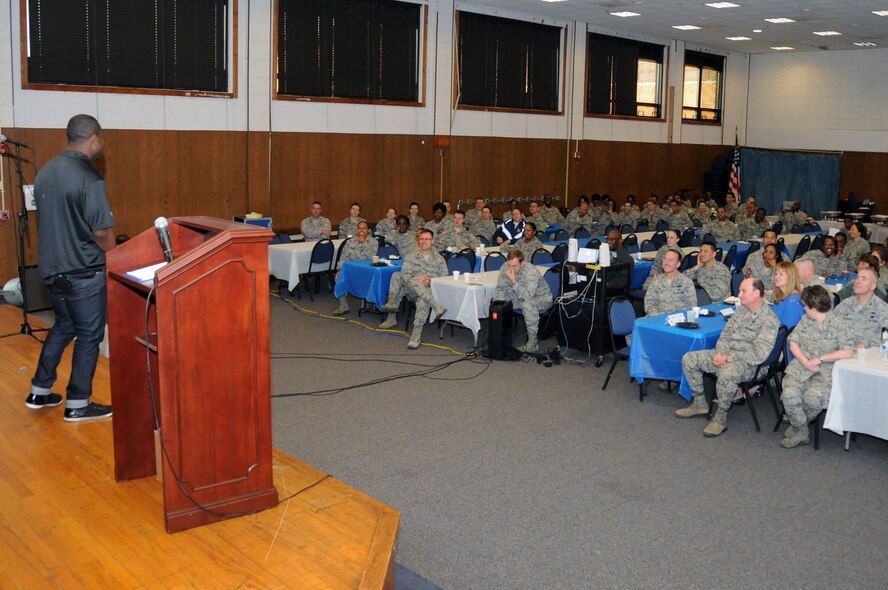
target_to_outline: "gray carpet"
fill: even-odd
[[[671,412],[685,403],[679,396],[652,387],[644,403],[638,403],[637,387],[629,382],[626,363],[620,363],[606,392],[600,389],[608,367],[565,365],[548,368],[530,362],[462,362],[426,377],[404,379],[329,395],[275,398],[273,402],[274,445],[399,510],[402,514],[397,561],[442,588],[674,588],[825,587],[884,588],[888,580],[886,491],[888,487],[888,442],[861,435],[849,454],[842,451],[843,438],[824,431],[819,452],[809,446],[787,451],[779,446],[780,434],[769,432],[774,413],[765,397],[756,400],[765,431],[755,432],[747,407],[732,408],[727,432],[716,440],[702,437],[703,420],[676,420]],[[435,365],[457,359],[449,352],[431,348],[406,351],[406,338],[370,332],[354,324],[302,315],[288,304],[272,298],[272,394],[340,388],[419,369],[386,361]],[[465,329],[440,341],[433,326],[426,326],[424,341],[467,350],[472,340]],[[300,305],[328,313],[337,306],[331,295],[322,293],[312,305],[305,296]],[[368,324],[377,325],[379,317],[364,315]],[[344,360],[319,360],[311,354]]]

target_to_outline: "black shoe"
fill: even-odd
[[[26,399],[25,403],[28,408],[37,409],[55,407],[61,404],[63,400],[62,396],[59,394],[53,393],[38,395],[31,393]]]
[[[107,418],[112,416],[112,407],[109,405],[90,403],[87,407],[73,409],[66,408],[64,414],[64,420],[68,422],[75,422],[92,421]]]

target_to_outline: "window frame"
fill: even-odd
[[[460,93],[459,82],[460,78],[459,69],[459,38],[460,16],[463,12],[507,20],[526,22],[530,24],[545,24],[532,21],[513,18],[481,12],[476,10],[466,10],[456,9],[454,18],[453,57],[453,87],[451,108],[457,110],[509,113],[554,116],[564,116],[565,102],[567,67],[566,51],[568,39],[568,26],[546,25],[561,29],[559,46],[560,78],[557,101],[558,105],[555,110],[547,110],[475,105],[466,105],[459,102]]]
[[[667,121],[667,112],[671,105],[666,91],[668,87],[669,75],[670,49],[668,45],[639,41],[628,38],[614,36],[587,30],[586,34],[585,67],[583,105],[584,117],[622,120],[656,122],[661,123]],[[590,40],[593,36],[607,38],[650,49],[657,48],[661,50],[660,72],[660,80],[658,92],[659,96],[659,117],[650,117],[639,115],[628,115],[595,113],[588,110],[590,63],[591,59],[590,50]],[[636,113],[639,106],[650,106],[654,103],[639,103],[636,95]],[[636,73],[638,66],[638,60],[636,60]],[[613,100],[609,103],[613,106]]]
[[[681,120],[683,124],[695,124],[715,126],[719,126],[723,124],[724,79],[725,73],[726,57],[718,54],[711,54],[687,49],[684,54],[684,61],[682,67],[682,93],[680,105],[681,113]],[[717,87],[717,109],[704,108],[700,106],[703,93],[703,73],[704,69],[715,70],[718,74]],[[686,74],[689,67],[696,68],[700,76],[697,85],[697,107],[685,106],[684,101]],[[701,114],[705,112],[715,112],[716,119],[703,119]],[[685,109],[696,111],[696,116],[692,118],[685,118]],[[720,61],[720,68],[714,67],[716,61]],[[688,58],[690,54],[691,59],[690,64]]]
[[[418,5],[421,11],[420,24],[420,40],[421,46],[418,52],[420,63],[417,69],[420,79],[418,83],[418,101],[410,101],[383,99],[368,99],[341,97],[325,97],[306,95],[283,94],[279,92],[278,67],[280,56],[279,50],[280,0],[273,0],[273,53],[271,57],[273,64],[273,68],[271,72],[271,87],[272,100],[285,101],[354,104],[363,104],[387,106],[426,107],[427,77],[428,31],[429,3],[409,0],[396,0],[408,4]]]
[[[229,61],[227,91],[214,91],[108,86],[72,85],[49,83],[32,83],[28,81],[28,50],[30,35],[28,29],[28,0],[19,0],[19,16],[21,83],[21,89],[26,90],[61,92],[78,92],[112,94],[226,98],[238,98],[238,0],[229,0],[227,31],[228,37],[227,57]]]

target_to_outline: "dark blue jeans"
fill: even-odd
[[[55,323],[45,339],[35,375],[32,380],[31,393],[38,395],[49,394],[57,378],[57,368],[66,347],[76,337],[72,361],[72,367],[67,389],[67,407],[74,408],[87,406],[92,390],[92,384],[99,353],[99,346],[103,339],[106,320],[106,281],[104,271],[84,278],[68,277],[72,287],[70,291],[61,294],[54,286],[47,287],[55,309]]]

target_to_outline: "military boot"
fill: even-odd
[[[397,313],[388,313],[385,320],[377,327],[380,329],[391,329],[396,325],[397,321]]]
[[[708,415],[708,408],[706,405],[705,400],[702,396],[698,397],[696,395],[688,406],[675,411],[675,415],[677,418],[684,419],[700,416]]]
[[[433,310],[437,318],[441,318],[446,312],[448,310],[435,300],[431,299],[430,303]]]
[[[538,346],[537,333],[528,331],[528,339],[525,345],[524,345],[518,349],[522,352],[529,353],[538,353]]]
[[[347,301],[347,295],[343,295],[343,296],[339,298],[340,306],[335,310],[334,310],[333,314],[338,316],[348,314],[350,310]]]
[[[421,337],[424,324],[415,321],[412,334],[407,346],[408,349],[418,349],[421,343]]]
[[[786,438],[791,438],[796,431],[796,429],[794,426],[790,425],[785,431],[784,436]]]
[[[808,428],[800,428],[793,432],[781,441],[781,447],[789,449],[797,446],[809,444]]]
[[[397,312],[400,306],[400,298],[395,294],[389,294],[388,298],[385,304],[381,308],[380,306],[380,311],[392,314]]]
[[[709,437],[715,437],[719,436],[727,429],[726,418],[726,411],[719,409],[704,429],[703,432],[704,436]]]

